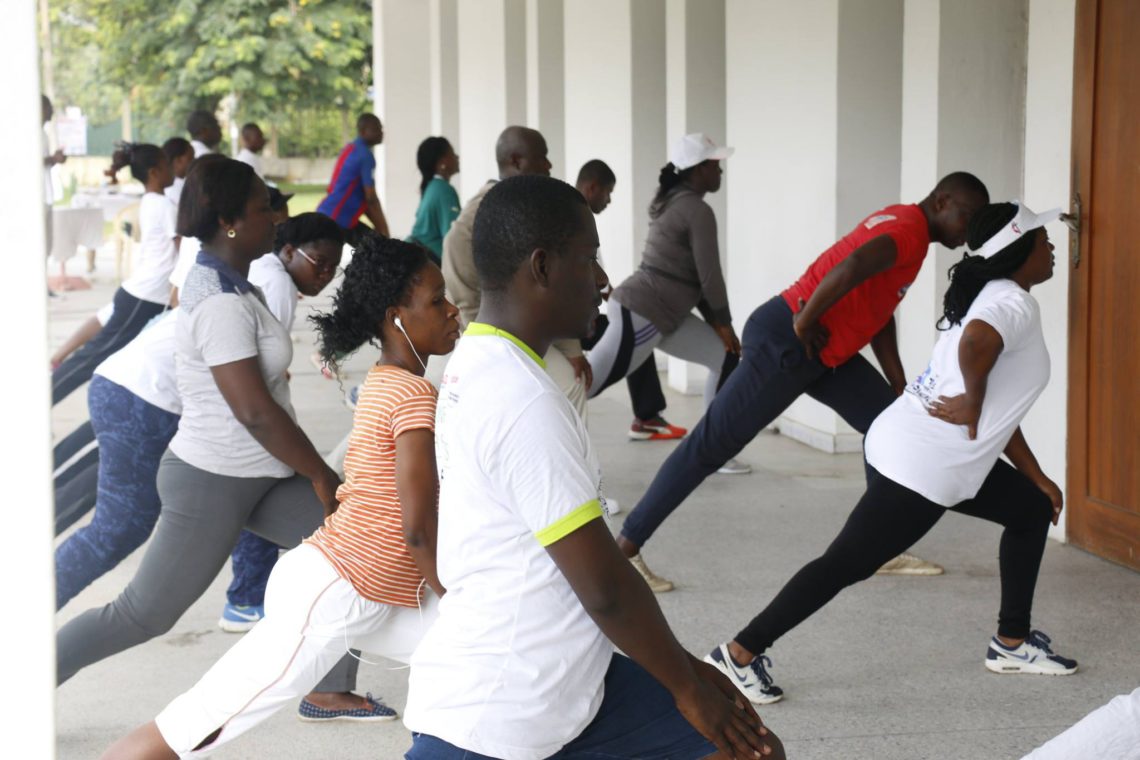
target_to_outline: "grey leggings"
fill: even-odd
[[[240,478],[214,474],[189,465],[168,450],[160,461],[157,482],[162,508],[157,526],[134,578],[114,601],[100,608],[88,610],[65,625],[57,634],[57,681],[60,685],[84,667],[168,632],[215,579],[232,551],[243,528],[285,548],[293,548],[323,523],[323,509],[308,479],[298,475],[285,479],[268,477]],[[347,654],[317,686],[315,691],[338,692],[354,690],[358,661]]]

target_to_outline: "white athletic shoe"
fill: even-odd
[[[751,473],[752,467],[733,458],[723,464],[716,472],[727,475],[746,474]]]
[[[655,593],[664,593],[673,590],[674,586],[672,582],[657,575],[650,570],[641,555],[637,554],[630,558],[630,561],[633,566],[646,582],[650,589]]]
[[[1000,642],[996,636],[992,638],[988,648],[985,665],[988,670],[1001,674],[1016,674],[1021,673],[1051,675],[1069,675],[1078,671],[1077,661],[1055,654],[1050,647],[1051,639],[1040,630],[1033,630],[1027,639],[1016,648],[1010,649]]]
[[[713,665],[725,673],[750,702],[757,705],[772,704],[783,699],[783,690],[775,684],[765,668],[771,666],[771,660],[764,655],[756,656],[749,665],[739,666],[733,660],[729,652],[727,644],[721,644],[705,657],[704,661]]]

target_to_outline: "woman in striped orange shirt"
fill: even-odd
[[[382,350],[380,361],[371,369],[360,393],[345,464],[345,482],[337,491],[339,507],[309,539],[280,559],[271,574],[266,594],[266,616],[210,669],[193,688],[175,699],[158,717],[113,745],[104,757],[125,758],[199,757],[233,739],[313,687],[351,647],[405,662],[436,615],[438,599],[444,592],[436,574],[435,553],[437,493],[434,441],[436,390],[423,376],[427,356],[449,354],[459,336],[458,310],[445,298],[443,276],[421,246],[372,236],[356,249],[330,313],[312,317],[320,333],[320,353],[330,361],[379,338]],[[302,702],[302,717],[322,718],[320,707]]]

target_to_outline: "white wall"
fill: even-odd
[[[497,178],[498,172],[494,154],[495,140],[507,125],[507,81],[506,77],[505,0],[464,0],[457,3],[458,51],[458,109],[460,125],[459,150],[462,168],[457,187],[461,200],[464,204],[488,179]]]
[[[1069,209],[1070,183],[1075,0],[1033,0],[1029,5],[1025,135],[1024,200],[1028,206],[1039,211],[1058,206]],[[1034,289],[1033,294],[1040,304],[1046,341],[1052,361],[1051,381],[1024,422],[1023,429],[1045,472],[1065,489],[1068,380],[1068,304],[1070,263],[1068,230],[1061,222],[1049,225],[1048,232],[1055,246],[1056,264],[1054,279]],[[1065,515],[1063,511],[1060,525],[1052,530],[1054,537],[1063,539],[1065,532]]]
[[[46,375],[33,371],[0,373],[0,392],[8,402],[0,406],[0,426],[15,434],[0,459],[0,476],[17,498],[9,511],[6,528],[10,538],[0,556],[0,572],[5,579],[5,599],[11,621],[19,616],[18,643],[5,665],[11,686],[0,697],[0,711],[9,716],[7,744],[10,757],[54,758],[55,639],[49,397]],[[34,3],[24,2],[8,6],[4,20],[11,37],[5,45],[5,58],[13,73],[0,78],[0,94],[10,107],[8,117],[0,122],[0,164],[5,167],[5,181],[0,186],[0,205],[10,250],[21,252],[7,261],[7,273],[14,286],[5,294],[8,308],[19,317],[18,331],[25,340],[20,353],[21,364],[31,369],[48,367],[43,171],[41,145],[39,56]]]

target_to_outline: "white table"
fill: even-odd
[[[96,190],[79,189],[71,198],[71,208],[96,208],[101,210],[103,219],[107,221],[113,221],[122,210],[141,201],[142,193],[109,188],[100,188]]]
[[[103,243],[104,213],[100,208],[77,208],[57,207],[52,209],[52,226],[53,236],[50,257],[61,264],[75,255],[79,245],[95,250]]]

